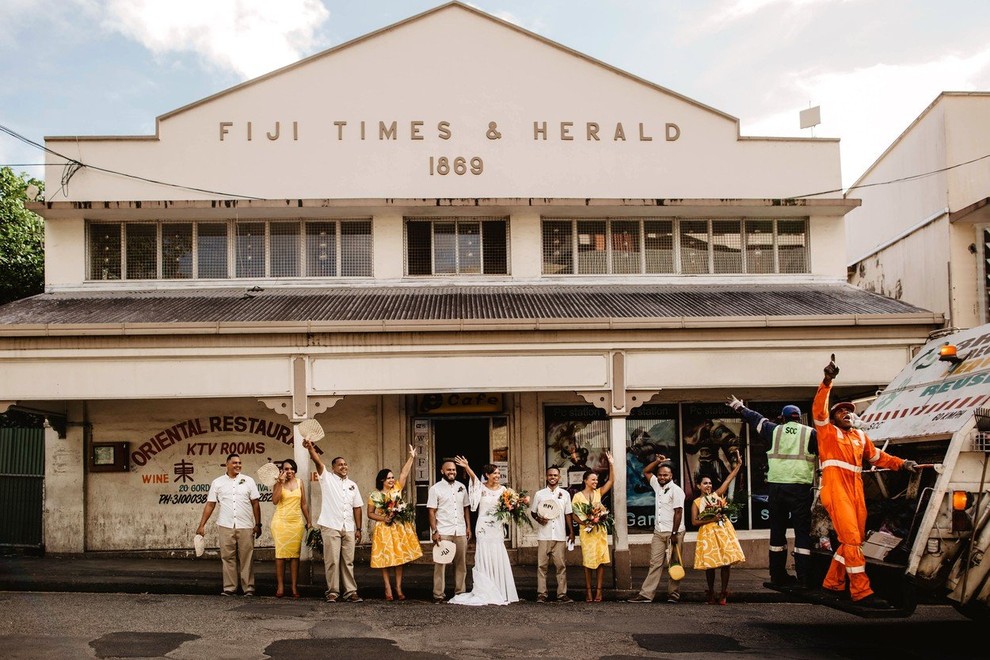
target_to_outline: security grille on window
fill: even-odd
[[[92,223],[88,224],[89,280],[277,278],[318,277],[372,277],[372,247],[371,220],[304,221],[236,221],[181,223],[168,222]]]
[[[503,275],[508,274],[507,223],[504,219],[482,218],[447,218],[443,219],[406,219],[406,274],[412,276],[477,275]]]
[[[636,219],[544,219],[542,226],[543,273],[549,275],[646,274],[738,274],[807,273],[807,223],[805,219]]]

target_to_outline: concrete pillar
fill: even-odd
[[[632,590],[631,561],[627,524],[627,508],[626,491],[627,487],[626,468],[626,418],[622,416],[611,416],[610,423],[611,451],[613,456],[615,473],[612,497],[615,532],[614,536],[615,548],[613,558],[617,590]]]
[[[85,522],[86,512],[85,467],[86,458],[85,445],[85,427],[80,421],[82,417],[82,404],[70,406],[66,439],[60,439],[54,430],[46,426],[45,433],[45,476],[43,526],[45,549],[47,553],[82,554],[86,548]]]

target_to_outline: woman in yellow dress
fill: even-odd
[[[275,505],[275,511],[271,524],[272,535],[275,545],[275,565],[277,584],[276,598],[281,598],[284,594],[284,577],[285,559],[289,560],[292,598],[300,598],[297,585],[300,551],[305,530],[311,526],[311,520],[303,483],[296,477],[297,465],[292,459],[285,459],[280,466],[281,470],[273,489],[272,501]]]
[[[608,532],[603,524],[595,524],[589,519],[596,506],[600,506],[602,497],[610,491],[613,485],[615,472],[612,453],[605,451],[609,466],[607,482],[598,489],[598,474],[592,470],[585,471],[583,478],[583,489],[573,495],[572,502],[574,515],[580,525],[579,533],[586,584],[586,602],[601,602],[605,565],[610,564],[608,544]],[[592,597],[592,573],[596,573],[596,588],[594,597]]]
[[[725,494],[742,467],[742,457],[735,451],[736,463],[732,470],[716,491],[712,492],[712,482],[709,476],[698,476],[697,483],[701,494],[692,504],[692,524],[698,527],[694,569],[699,570],[704,569],[706,573],[708,603],[725,605],[727,601],[727,591],[732,565],[745,561],[745,557],[731,521],[722,510],[726,506]],[[720,569],[721,577],[721,592],[715,593],[714,586],[716,569]]]
[[[401,470],[398,481],[390,469],[383,469],[376,475],[376,490],[370,495],[368,503],[368,517],[376,522],[372,539],[371,568],[381,568],[386,601],[393,601],[393,592],[390,580],[390,569],[395,569],[395,596],[399,601],[406,600],[402,588],[403,565],[423,556],[423,552],[415,530],[414,523],[397,519],[397,513],[387,511],[388,502],[395,502],[402,507],[412,507],[400,498],[416,454],[415,448],[410,445],[408,458]]]

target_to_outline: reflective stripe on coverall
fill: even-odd
[[[870,463],[883,468],[899,470],[904,460],[878,450],[866,434],[856,428],[845,431],[831,423],[829,413],[829,394],[832,386],[823,382],[818,388],[812,409],[817,435],[819,460],[822,469],[821,490],[821,501],[829,514],[841,545],[835,552],[822,586],[828,590],[843,591],[848,576],[850,595],[854,602],[873,594],[865,571],[866,563],[862,548],[864,540],[867,511],[861,475],[864,455]]]

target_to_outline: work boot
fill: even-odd
[[[794,586],[798,582],[797,578],[785,572],[783,573],[775,574],[771,574],[770,583],[776,586]]]

